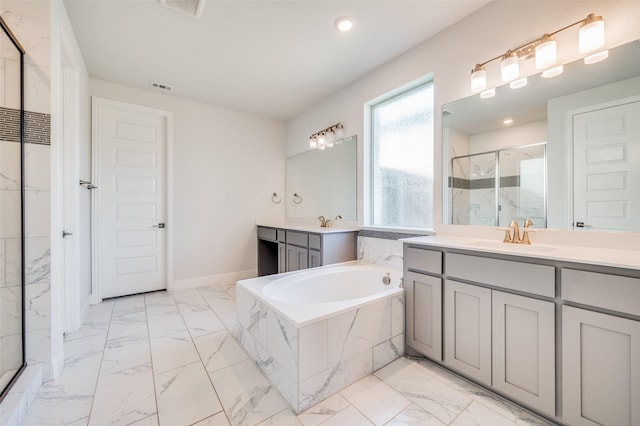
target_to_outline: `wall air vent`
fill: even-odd
[[[201,14],[204,6],[205,0],[159,0],[161,4],[171,9],[182,13],[191,16],[198,18]]]
[[[151,82],[150,85],[155,88],[158,89],[166,91],[171,91],[173,90],[173,86],[167,84],[155,82]]]

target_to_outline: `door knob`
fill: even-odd
[[[158,223],[157,225],[153,225],[153,227],[159,228],[163,229],[161,228],[165,228],[165,223]]]
[[[65,237],[73,235],[73,233],[69,232],[68,232],[65,230],[63,230],[62,233],[62,238],[66,238]]]

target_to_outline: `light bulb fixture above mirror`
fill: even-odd
[[[327,148],[332,148],[336,144],[340,144],[344,138],[344,128],[341,123],[337,123],[331,126],[330,126],[325,129],[320,131],[313,134],[309,137],[309,147],[312,149],[324,150]]]
[[[513,82],[519,78],[520,74],[519,63],[535,57],[535,68],[543,71],[543,77],[548,78],[554,77],[562,73],[562,65],[557,66],[557,43],[554,36],[575,26],[581,25],[578,34],[578,49],[581,54],[590,54],[584,58],[585,64],[592,64],[607,58],[607,50],[595,52],[604,46],[604,19],[592,13],[585,18],[552,32],[545,34],[540,38],[513,49],[510,49],[505,53],[478,64],[471,70],[471,91],[486,93],[487,85],[487,72],[485,66],[489,63],[499,59],[501,78],[503,82]],[[516,84],[511,88],[518,88],[523,86]]]

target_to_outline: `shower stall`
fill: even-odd
[[[451,159],[449,184],[451,224],[470,225],[508,226],[512,219],[521,222],[531,218],[535,227],[546,228],[546,142],[460,156]]]
[[[17,379],[25,366],[25,354],[24,333],[25,329],[24,302],[25,289],[24,284],[24,192],[23,149],[24,119],[23,94],[23,68],[24,50],[4,21],[0,18],[0,94],[0,402],[4,399],[12,385]]]

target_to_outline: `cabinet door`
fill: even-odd
[[[298,256],[298,252],[297,254],[298,247],[286,244],[286,272],[295,271],[301,268],[299,266]]]
[[[440,362],[442,358],[442,279],[430,276],[406,271],[404,275],[406,306],[405,310],[407,333],[407,345],[432,359]]]
[[[492,291],[492,357],[493,361],[492,374],[494,388],[522,402],[553,416],[555,415],[555,309],[554,303],[496,291]]]
[[[307,269],[308,267],[308,250],[305,248],[297,247],[296,250],[297,261],[298,269]]]
[[[287,271],[287,255],[286,244],[284,243],[278,243],[278,273],[288,272]]]
[[[562,312],[563,422],[573,425],[610,425],[623,426],[640,425],[640,322],[572,307],[564,306]]]
[[[450,280],[445,280],[444,318],[445,364],[474,379],[491,386],[491,289],[465,284]]]
[[[321,252],[317,250],[311,250],[310,248],[309,253],[309,267],[312,268],[320,266],[322,266],[321,259]]]

